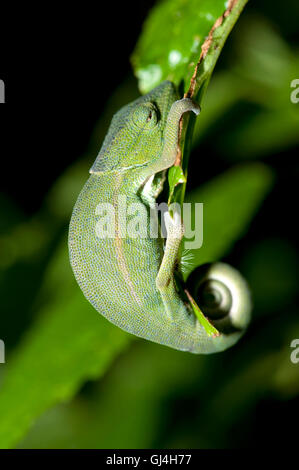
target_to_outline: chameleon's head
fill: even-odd
[[[159,159],[163,145],[163,137],[166,126],[167,119],[171,106],[177,98],[177,94],[174,86],[170,81],[166,81],[146,95],[139,98],[133,102],[122,108],[114,115],[108,132],[106,136],[101,149],[90,171],[92,173],[111,171],[115,170],[119,171],[149,165]]]

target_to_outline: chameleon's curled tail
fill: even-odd
[[[193,271],[189,277],[187,283],[188,290],[200,309],[204,315],[218,331],[220,334],[213,337],[211,346],[214,351],[220,351],[226,349],[236,342],[244,332],[249,323],[252,306],[250,292],[245,280],[237,270],[225,263],[218,262],[203,265]]]

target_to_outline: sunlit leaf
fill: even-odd
[[[200,59],[207,57],[209,62],[205,65],[201,64],[198,73],[204,79],[211,73],[227,36],[245,4],[247,0],[212,0],[163,0],[152,10],[144,25],[143,32],[138,42],[132,58],[132,62],[138,79],[141,91],[145,93],[166,79],[173,81],[177,85],[184,81],[184,90],[187,91],[196,66]],[[196,84],[197,92],[204,80]]]

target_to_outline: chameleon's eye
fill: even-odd
[[[133,114],[133,120],[136,126],[143,129],[151,129],[156,126],[156,125],[158,121],[158,113],[156,108],[154,104],[150,103],[143,103],[136,108]]]

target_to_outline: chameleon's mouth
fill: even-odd
[[[146,166],[151,162],[146,162],[139,164],[131,165],[127,167],[116,168],[108,170],[98,170],[95,168],[95,164],[90,168],[89,172],[90,174],[99,175],[104,174],[102,173],[109,174],[118,173],[127,171],[132,169],[141,168]]]

